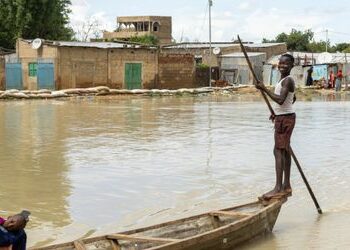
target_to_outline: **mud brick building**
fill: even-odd
[[[90,42],[71,42],[49,41],[40,40],[38,48],[34,48],[32,40],[18,39],[16,49],[17,57],[5,63],[6,73],[5,89],[26,89],[30,90],[43,89],[55,89],[78,88],[92,87],[101,85],[119,89],[144,89],[161,88],[176,89],[186,87],[196,87],[195,78],[195,61],[193,55],[187,54],[166,53],[162,52],[156,47],[122,43]]]

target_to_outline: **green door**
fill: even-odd
[[[126,88],[129,89],[141,89],[141,78],[142,64],[140,63],[126,63],[125,66],[125,80]]]

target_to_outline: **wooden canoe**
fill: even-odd
[[[104,249],[117,250],[173,250],[184,249],[188,250],[231,249],[241,243],[251,239],[261,234],[267,233],[272,231],[282,205],[287,199],[283,198],[280,199],[273,199],[268,202],[259,201],[235,207],[223,209],[160,224],[139,229],[96,237],[81,239],[75,241],[49,246],[30,249],[43,250],[100,250]]]

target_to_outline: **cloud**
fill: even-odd
[[[231,0],[223,0],[221,1],[214,1],[214,5],[212,11],[212,41],[229,41],[239,33],[244,40],[259,42],[264,38],[272,39],[282,32],[290,32],[292,28],[300,30],[312,29],[313,31],[318,32],[327,28],[331,30],[339,31],[346,30],[348,22],[335,23],[333,14],[327,14],[328,8],[326,9],[322,4],[318,5],[310,4],[310,6],[283,3],[270,0],[266,2],[255,0],[234,1],[234,5]],[[205,2],[201,8],[191,3],[187,5],[183,4],[182,0],[176,3],[181,7],[170,10],[170,4],[162,2],[156,11],[150,7],[149,2],[143,0],[142,5],[127,6],[127,3],[115,3],[115,1],[110,1],[110,8],[100,5],[92,5],[96,1],[82,0],[72,0],[72,7],[71,22],[73,26],[81,25],[88,17],[92,17],[98,20],[101,25],[102,29],[112,31],[116,26],[115,18],[119,15],[149,15],[162,13],[173,17],[173,37],[178,41],[185,37],[192,41],[196,40],[203,41],[209,41],[209,35],[208,8],[205,8]],[[339,8],[339,13],[343,13],[349,7]],[[119,6],[116,12],[111,11],[112,6]],[[341,14],[342,20],[346,20],[346,14]],[[339,34],[339,39],[343,38]]]
[[[271,39],[275,38],[277,34],[284,32],[289,33],[293,28],[303,31],[309,29],[316,29],[321,26],[327,24],[329,18],[321,16],[315,15],[306,15],[302,12],[292,12],[279,10],[275,9],[267,10],[258,9],[253,12],[244,18],[241,23],[241,29],[245,36],[254,41],[261,41],[263,37]]]
[[[81,33],[84,33],[83,29],[86,29],[86,25],[92,24],[92,22],[96,23],[96,29],[101,31],[104,30],[112,31],[115,28],[114,17],[112,18],[106,15],[105,11],[94,12],[92,6],[85,0],[73,0],[71,7],[72,13],[70,13],[70,22],[73,29],[77,34],[78,38],[81,38]],[[90,38],[93,35],[89,35]]]
[[[241,10],[248,10],[250,7],[250,3],[248,1],[244,1],[246,2],[243,2],[238,5],[238,9]]]
[[[233,16],[231,11],[226,11],[223,13],[225,17],[232,17]]]

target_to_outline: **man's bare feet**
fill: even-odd
[[[292,189],[290,185],[286,186],[282,186],[284,187],[282,188],[284,193],[288,196],[291,196],[292,194]]]
[[[283,196],[285,194],[282,189],[276,188],[274,188],[274,189],[262,195],[264,196],[261,196],[265,199],[270,199],[274,197]]]

